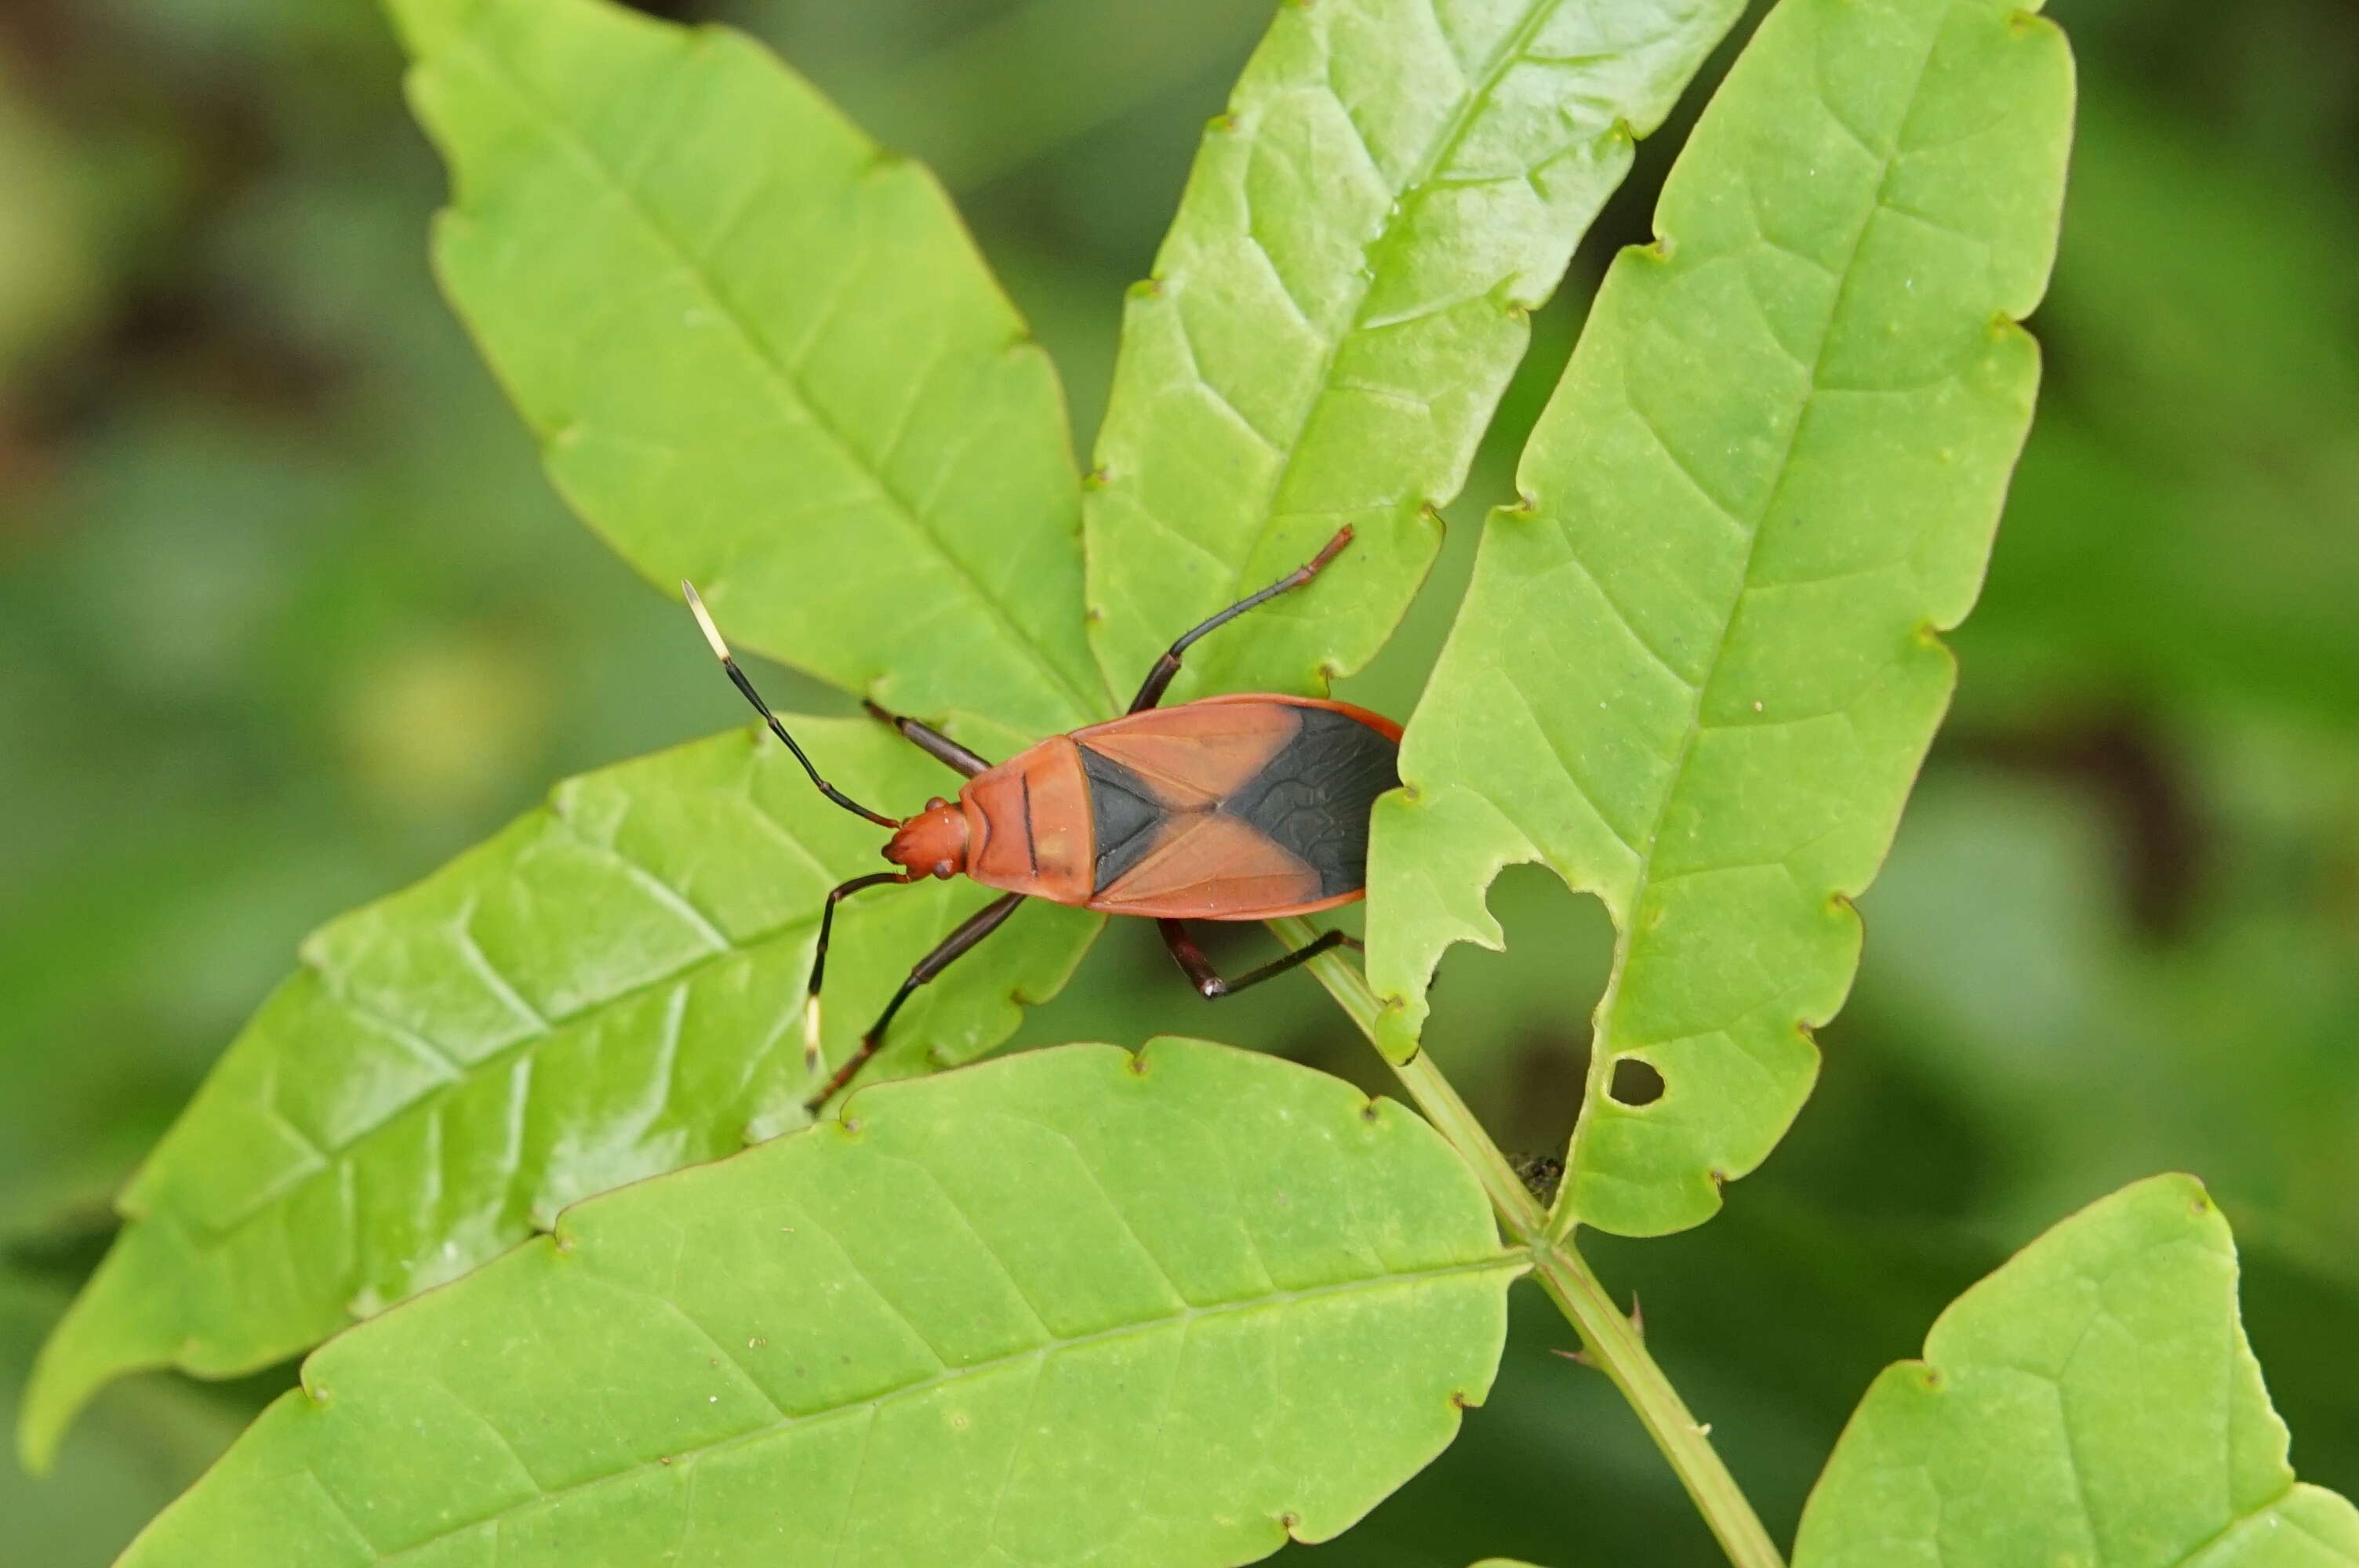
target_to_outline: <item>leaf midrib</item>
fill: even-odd
[[[1280,1310],[1305,1302],[1356,1292],[1411,1289],[1454,1277],[1520,1272],[1529,1265],[1518,1253],[1504,1252],[1485,1259],[1421,1270],[1397,1270],[1337,1282],[1180,1309],[1079,1336],[1052,1338],[1017,1351],[936,1372],[887,1391],[826,1410],[797,1415],[785,1413],[739,1363],[739,1372],[780,1417],[756,1429],[640,1462],[557,1488],[538,1491],[535,1497],[451,1528],[429,1539],[382,1553],[371,1543],[374,1563],[390,1563],[438,1546],[451,1538],[500,1522],[565,1498],[622,1481],[658,1467],[688,1469],[705,1458],[802,1426],[867,1413],[872,1421],[886,1405],[919,1397],[941,1386],[1038,1358],[1045,1360],[1073,1350],[1193,1325],[1195,1321]],[[342,1511],[348,1511],[326,1481],[307,1461],[304,1470]],[[681,1310],[669,1297],[649,1297],[677,1310]]]
[[[941,539],[926,516],[856,449],[848,437],[766,341],[708,266],[641,197],[637,189],[571,123],[489,49],[470,36],[465,44],[440,51],[442,59],[465,59],[531,111],[550,140],[569,151],[616,196],[657,245],[674,258],[682,274],[726,320],[785,406],[801,415],[917,537],[924,540],[963,588],[1067,701],[1077,719],[1085,721],[1110,710],[1105,692],[1093,703],[1035,637],[1018,623]],[[872,149],[879,160],[875,168],[888,168],[880,150]]]
[[[1523,58],[1545,22],[1574,0],[1548,0],[1530,8],[1523,21],[1483,64],[1447,131],[1419,161],[1412,176],[1395,189],[1393,208],[1380,234],[1366,249],[1377,265],[1367,268],[1348,325],[1324,347],[1312,395],[1306,397],[1279,464],[1256,508],[1259,517],[1251,542],[1230,572],[1229,600],[1242,596],[1252,560],[1269,536],[1277,516],[1276,504],[1298,462],[1305,433],[1318,410],[1340,385],[1336,369],[1345,345],[1369,330],[1369,307],[1376,293],[1375,283],[1405,243],[1401,235],[1412,218],[1410,195],[1433,186],[1473,127],[1483,118],[1506,71]],[[1347,109],[1343,116],[1374,165],[1375,156]],[[1441,498],[1419,497],[1420,506]],[[1197,379],[1212,385],[1200,369]]]
[[[1700,735],[1705,701],[1727,652],[1739,610],[1754,589],[1752,576],[1767,523],[1791,478],[1794,459],[1811,410],[1824,389],[1820,385],[1825,354],[1856,280],[1859,254],[1878,214],[1887,209],[1892,176],[1908,152],[1907,135],[1941,41],[1938,29],[1928,38],[1874,193],[1847,247],[1832,301],[1812,352],[1808,385],[1776,466],[1776,477],[1749,524],[1745,554],[1736,589],[1727,603],[1714,644],[1689,694],[1690,715],[1682,730],[1678,752],[1648,827],[1617,934],[1611,974],[1596,1011],[1599,1049],[1593,1054],[1585,1093],[1550,1230],[1552,1234],[1579,1222],[1574,1205],[1585,1132],[1592,1127],[1592,1108],[1609,1096],[1615,1052],[1621,1044],[1611,1028],[1638,931],[1639,914],[1652,883],[1659,838],[1680,794]],[[1562,517],[1551,515],[1569,553],[1577,563],[1582,558]],[[1663,440],[1666,456],[1684,469],[1684,460]],[[1843,123],[1821,93],[1821,103],[1831,117]]]

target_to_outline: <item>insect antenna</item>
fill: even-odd
[[[883,827],[898,828],[900,820],[878,813],[849,798],[821,776],[815,766],[740,668],[692,584],[681,581],[686,600],[704,637],[734,685],[757,712],[801,765],[817,789],[834,804]]]

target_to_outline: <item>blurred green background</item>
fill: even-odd
[[[1867,960],[1851,1008],[1824,1033],[1824,1083],[1787,1143],[1709,1227],[1662,1242],[1591,1244],[1607,1280],[1645,1298],[1649,1338],[1780,1536],[1872,1372],[1913,1350],[1940,1304],[2038,1229],[2136,1175],[2182,1167],[2211,1182],[2243,1241],[2248,1324],[2309,1478],[2359,1494],[2359,16],[2345,0],[2058,0],[2087,85],[2061,266],[2039,321],[2050,378],[1980,611],[1957,639],[1964,681],[1883,879],[1867,899]],[[367,0],[7,0],[0,7],[0,1406],[110,1231],[106,1200],[316,923],[423,872],[575,772],[739,720],[682,617],[566,518],[527,441],[432,288],[422,256],[442,176],[404,113],[391,39]],[[1084,451],[1106,387],[1122,286],[1146,271],[1197,135],[1268,16],[1269,0],[691,0],[666,14],[734,21],[772,42],[884,140],[933,160],[1065,373]],[[1548,1353],[1571,1338],[1536,1297],[1525,1303],[1497,1393],[1449,1454],[1342,1542],[1288,1552],[1330,1563],[1450,1568],[1495,1552],[1560,1567],[1718,1561],[1668,1473],[1598,1376]],[[1596,906],[1527,869],[1496,890],[1512,951],[1455,950],[1440,972],[1431,1046],[1512,1149],[1556,1150],[1569,1127],[1609,933]],[[101,1564],[286,1381],[286,1371],[223,1388],[154,1376],[108,1394],[43,1485],[0,1466],[7,1562]],[[1065,997],[1034,1013],[1019,1044],[1190,1031],[1281,1050],[1375,1086],[1365,1051],[1307,979],[1208,1011],[1142,932],[1117,925]],[[1406,715],[1465,579],[1480,509],[1510,494],[1510,466],[1612,248],[1638,239],[1683,119],[1651,145],[1546,315],[1412,623],[1352,695]],[[772,674],[789,703],[829,708],[830,695]]]

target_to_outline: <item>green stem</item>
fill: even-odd
[[[1405,1064],[1386,1059],[1413,1102],[1477,1175],[1512,1242],[1531,1251],[1537,1279],[1582,1339],[1584,1358],[1605,1374],[1639,1418],[1735,1568],[1784,1568],[1782,1557],[1698,1422],[1647,1351],[1637,1324],[1623,1314],[1567,1237],[1549,1238],[1547,1215],[1428,1054],[1421,1052]],[[1309,967],[1373,1044],[1380,1005],[1359,968],[1332,953]],[[1307,920],[1287,919],[1268,923],[1288,947],[1302,946],[1319,933]]]
[[[1629,1404],[1669,1462],[1734,1568],[1784,1568],[1780,1553],[1709,1440],[1709,1428],[1697,1422],[1645,1346],[1637,1321],[1624,1314],[1568,1240],[1535,1245],[1536,1277],[1582,1337],[1584,1357],[1604,1373]]]

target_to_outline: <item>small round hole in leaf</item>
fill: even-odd
[[[1644,1107],[1660,1098],[1666,1087],[1660,1074],[1653,1065],[1636,1056],[1621,1056],[1614,1062],[1609,1096],[1615,1103],[1627,1107]]]

